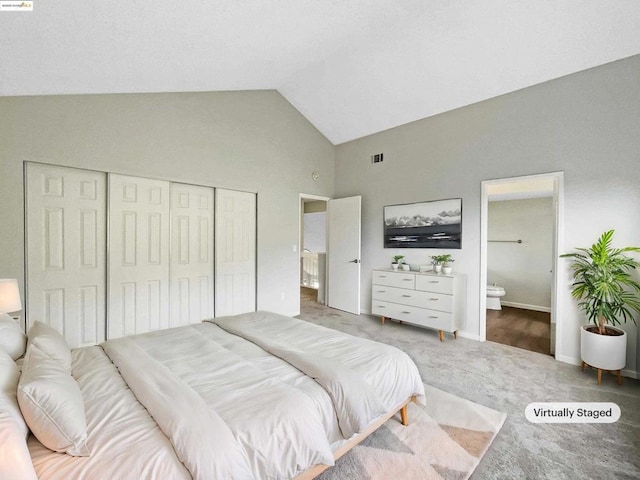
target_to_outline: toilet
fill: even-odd
[[[504,296],[506,292],[503,287],[498,286],[494,285],[487,285],[487,293],[486,308],[493,310],[502,310],[500,298]]]

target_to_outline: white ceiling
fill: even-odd
[[[172,2],[164,0],[103,1],[35,0],[33,12],[0,12],[0,96],[32,95],[277,89],[335,145],[376,132],[619,59],[640,53],[640,0],[211,0],[207,2]]]

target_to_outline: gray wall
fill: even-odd
[[[303,217],[303,248],[311,252],[326,252],[326,212],[315,212],[313,213],[305,213]]]
[[[450,250],[456,260],[455,270],[468,274],[467,324],[462,333],[471,337],[479,337],[480,267],[480,206],[481,184],[483,180],[559,171],[564,171],[564,211],[562,252],[571,251],[574,246],[590,246],[603,230],[616,228],[616,245],[640,245],[640,140],[640,55],[634,57],[549,82],[340,145],[336,154],[336,196],[361,194],[363,198],[362,309],[370,310],[370,269],[388,265],[392,255],[401,252],[383,248],[382,227],[382,209],[384,205],[457,197],[463,197],[463,241],[461,250]],[[575,363],[579,358],[579,325],[586,321],[569,295],[568,261],[562,260],[558,274],[563,293],[558,318],[558,359]],[[627,369],[634,370],[636,354],[636,326],[627,324],[625,328],[629,333]],[[408,263],[426,263],[433,250],[404,250]],[[384,164],[370,165],[370,154],[384,152]]]
[[[293,248],[299,241],[299,192],[331,197],[333,190],[335,147],[322,135],[276,91],[254,91],[249,92],[105,95],[0,98],[0,246],[0,276],[23,280],[23,161],[35,161],[257,192],[258,196],[258,307],[286,314],[299,313],[299,255]],[[321,173],[317,183],[310,178],[313,171]]]
[[[536,310],[549,311],[551,304],[553,253],[553,198],[532,198],[516,200],[492,201],[488,203],[488,215],[487,236],[488,240],[522,240],[521,244],[510,242],[487,242],[487,283],[494,283],[505,288],[506,295],[501,299],[503,304]]]

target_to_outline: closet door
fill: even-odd
[[[212,318],[214,314],[214,257],[213,223],[214,219],[214,192],[212,188],[176,183],[171,183],[171,248],[170,271],[170,312],[169,327],[201,322],[203,319]]]
[[[31,163],[27,163],[25,175],[26,213],[26,249],[27,269],[26,322],[27,328],[36,320],[49,324],[62,334],[71,348],[99,343],[105,340],[106,241],[106,174],[78,169]]]
[[[109,339],[166,328],[169,324],[169,211],[170,205],[169,182],[119,175],[109,174],[109,290],[107,335]]]
[[[256,307],[256,195],[251,193],[235,191],[216,189],[216,217],[215,250],[216,260],[215,311],[216,317],[254,311]]]

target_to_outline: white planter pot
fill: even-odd
[[[616,336],[601,335],[587,331],[586,328],[595,326],[591,324],[581,326],[581,358],[587,364],[598,369],[614,371],[624,369],[626,362],[626,352],[627,336],[624,330],[611,326],[606,327],[622,332],[622,335]]]
[[[406,264],[402,264],[402,270],[406,271],[410,271],[410,265]]]
[[[452,267],[450,266],[446,266],[446,265],[442,267],[442,273],[445,274],[451,274],[452,270]]]
[[[436,273],[440,273],[442,269],[442,265],[440,265],[436,264],[435,266],[434,264],[434,270]]]
[[[396,263],[392,263],[391,265],[394,270],[397,270],[398,268],[398,264]]]

